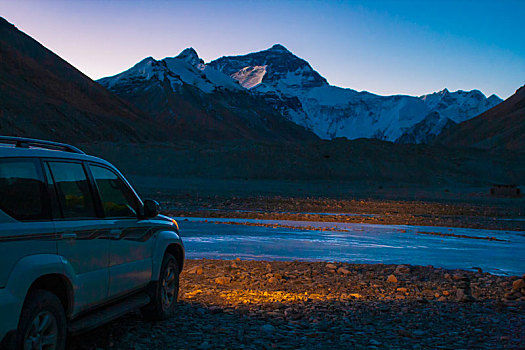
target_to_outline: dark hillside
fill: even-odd
[[[52,52],[0,17],[0,134],[32,137],[71,142],[83,142],[95,140],[128,141],[143,141],[154,138],[167,139],[164,135],[138,110],[106,90]]]

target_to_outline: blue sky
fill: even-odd
[[[261,50],[279,43],[306,60],[332,84],[385,95],[394,94],[419,95],[443,89],[458,90],[479,89],[488,96],[494,93],[505,99],[525,83],[525,40],[522,25],[525,14],[525,1],[306,1],[161,1],[157,0],[143,1],[50,1],[0,0],[0,15],[65,59],[93,79],[115,74],[127,69],[145,57],[152,56],[158,59],[176,55],[186,47],[194,47],[206,62],[224,55],[235,55]]]

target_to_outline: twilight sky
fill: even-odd
[[[447,88],[452,91],[478,89],[487,95],[494,93],[505,99],[525,83],[525,37],[522,32],[525,15],[525,0],[486,1],[482,0],[400,1],[247,1],[159,1],[120,1],[84,0],[54,1],[0,0],[0,15],[53,51],[90,77],[96,79],[121,72],[149,55],[157,59],[176,55],[186,47],[193,47],[206,62],[224,55],[237,55],[265,49],[278,42],[306,61],[333,85],[368,91],[384,95],[393,94],[419,95]]]

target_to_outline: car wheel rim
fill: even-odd
[[[24,350],[51,350],[56,349],[58,337],[58,326],[56,317],[49,311],[42,311],[35,316],[24,338]]]
[[[165,271],[164,276],[162,280],[161,291],[161,296],[162,306],[164,310],[168,310],[174,302],[176,290],[176,278],[175,267],[171,264],[167,266]]]

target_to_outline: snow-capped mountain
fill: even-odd
[[[230,107],[240,106],[255,109],[262,105],[271,107],[278,114],[326,139],[345,137],[349,139],[372,138],[405,143],[428,143],[445,128],[472,118],[500,103],[501,99],[494,95],[486,98],[479,90],[450,92],[446,90],[418,97],[402,95],[384,96],[333,86],[304,60],[298,57],[281,45],[277,44],[266,50],[245,55],[222,57],[206,64],[198,56],[193,48],[185,49],[178,56],[157,61],[149,57],[123,73],[99,80],[102,85],[132,102],[144,100],[141,92],[149,91],[154,86],[169,86],[172,92],[181,96],[184,89],[190,86],[200,91],[199,99],[204,100],[221,93],[223,97],[228,95]],[[170,111],[172,118],[178,114],[177,106]],[[157,112],[149,101],[149,112]],[[159,101],[159,96],[152,96],[152,100]]]
[[[402,142],[418,143],[425,142],[442,131],[444,127],[472,118],[503,101],[494,95],[487,99],[479,90],[450,92],[446,89],[437,93],[416,97],[399,95],[391,96],[383,96],[332,86],[304,60],[296,56],[281,45],[275,45],[269,49],[241,56],[222,57],[208,64],[239,81],[241,85],[256,94],[261,95],[278,109],[285,117],[313,131],[321,138],[330,139],[337,137],[345,137],[352,139],[363,137]]]
[[[100,79],[98,82],[110,89],[112,89],[120,85],[132,84],[136,80],[152,80],[161,82],[167,79],[175,91],[184,83],[195,86],[206,93],[211,93],[217,90],[225,89],[228,90],[243,90],[243,88],[238,82],[227,75],[206,65],[193,48],[187,48],[181,52],[178,56],[168,58],[158,61],[150,57],[146,58],[128,70],[114,76]]]
[[[205,64],[192,47],[181,52],[178,56],[158,60],[148,57],[122,73],[98,80],[101,85],[148,113],[152,117],[174,130],[178,138],[186,138],[207,140],[212,139],[291,140],[303,139],[308,140],[315,139],[315,135],[304,128],[284,118],[261,98],[249,92],[230,76]]]

